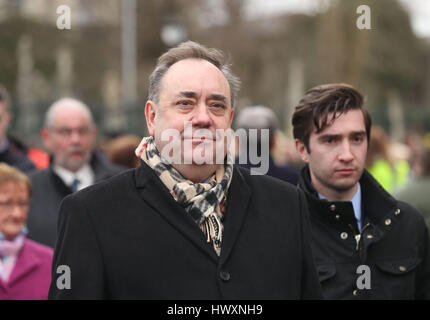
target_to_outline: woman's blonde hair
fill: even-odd
[[[0,162],[0,185],[1,185],[6,182],[13,182],[24,183],[26,186],[28,191],[29,197],[30,197],[32,190],[31,183],[28,177],[22,172],[18,169],[7,164],[3,162]]]

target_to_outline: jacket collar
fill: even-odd
[[[356,225],[356,220],[354,215],[351,201],[328,201],[324,199],[319,199],[318,194],[311,182],[310,174],[308,164],[301,171],[299,182],[299,186],[305,193],[309,203],[311,214],[317,218],[333,224],[349,224]],[[359,181],[361,186],[362,198],[362,203],[363,225],[368,222],[375,224],[379,224],[385,218],[387,214],[395,210],[397,206],[397,201],[388,193],[381,186],[370,174],[367,170],[364,170],[362,175]]]
[[[91,156],[89,164],[94,174],[94,183],[95,183],[110,177],[112,174],[112,168],[108,161],[98,154],[95,151]],[[50,165],[47,170],[50,172],[51,176],[56,187],[62,193],[67,195],[73,192],[64,182],[53,169],[53,163],[54,163],[52,154],[50,157]],[[119,173],[119,167],[118,170]]]
[[[32,251],[28,247],[27,241],[28,240],[24,239],[24,244],[20,252],[17,257],[16,263],[14,268],[7,283],[7,286],[11,287],[18,281],[32,271],[40,266],[42,262],[38,256]],[[0,286],[6,287],[6,283],[4,283],[0,278]]]
[[[156,211],[169,223],[186,237],[196,246],[213,260],[218,261],[221,265],[228,259],[237,238],[246,215],[251,193],[250,189],[243,176],[236,166],[234,166],[232,179],[227,196],[227,205],[224,222],[224,229],[221,256],[218,258],[211,244],[207,243],[203,233],[188,213],[184,209],[181,205],[176,202],[170,194],[169,191],[148,165],[142,161],[140,166],[135,169],[135,180],[136,186],[140,195],[147,204]]]

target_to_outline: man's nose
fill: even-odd
[[[209,127],[211,124],[211,119],[210,114],[207,107],[205,103],[200,103],[196,108],[194,114],[193,113],[192,126],[195,127]]]
[[[72,130],[71,135],[70,137],[71,141],[75,143],[80,142],[81,138],[81,135],[78,130]]]
[[[353,154],[351,150],[351,144],[347,141],[343,143],[342,142],[341,149],[339,152],[339,157],[338,155],[339,160],[345,162],[349,162],[353,160],[354,158]]]

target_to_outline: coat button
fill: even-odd
[[[402,272],[406,271],[406,267],[404,266],[399,266],[399,270]]]
[[[335,218],[337,220],[341,219],[340,218],[340,215],[336,215]]]
[[[387,226],[391,224],[391,219],[386,219],[384,223],[386,224],[384,225],[388,225]]]
[[[348,234],[346,232],[342,232],[340,235],[341,239],[345,240],[346,239],[348,238]]]
[[[229,281],[231,277],[229,272],[223,271],[221,271],[219,275],[222,281],[223,280],[224,282],[228,282]]]
[[[336,207],[333,203],[331,206],[330,204],[329,210],[332,211],[332,212],[336,210]]]
[[[394,213],[395,215],[399,215],[400,213],[400,209],[396,209]]]
[[[373,235],[372,234],[368,234],[366,237],[368,238],[366,239],[372,239],[373,237]]]

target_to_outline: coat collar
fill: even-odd
[[[397,201],[388,193],[381,186],[370,174],[367,170],[364,170],[362,175],[359,181],[361,186],[362,198],[362,206],[363,222],[370,222],[373,224],[378,224],[386,217],[387,213],[391,213],[397,209]],[[336,217],[335,211],[337,211],[345,213],[342,218],[343,223],[356,225],[356,221],[352,210],[352,205],[350,201],[328,201],[324,199],[319,199],[318,195],[311,182],[310,174],[308,164],[301,171],[299,182],[299,187],[304,190],[311,209],[311,214],[319,219],[326,221],[333,224],[338,224]]]
[[[232,181],[229,188],[227,199],[227,205],[224,223],[224,229],[222,249],[220,259],[221,259],[220,263],[221,265],[226,262],[231,253],[239,234],[244,221],[245,221],[248,210],[248,206],[250,202],[251,190],[245,179],[244,175],[238,167],[234,166]]]
[[[242,174],[235,165],[232,180],[228,192],[227,201],[226,216],[224,220],[224,230],[221,256],[218,258],[211,244],[207,243],[203,233],[188,213],[186,213],[182,206],[177,203],[170,194],[169,191],[148,165],[142,161],[141,165],[135,169],[135,180],[136,186],[140,195],[146,203],[156,211],[169,223],[175,228],[182,233],[185,237],[213,260],[223,264],[227,259],[231,252],[240,231],[246,212],[251,192]]]
[[[91,157],[89,164],[94,174],[94,183],[104,180],[112,176],[115,171],[119,173],[121,169],[126,169],[120,167],[114,166],[105,159],[100,155],[94,152]],[[50,155],[50,165],[47,169],[57,190],[59,190],[62,194],[67,195],[72,193],[72,191],[57,174],[53,169],[53,157],[54,156]]]
[[[8,281],[7,286],[11,287],[18,281],[29,273],[36,269],[40,266],[42,262],[39,257],[30,250],[28,246],[27,240],[25,238],[24,244],[17,258],[16,263]],[[5,286],[5,284],[0,278],[0,286]]]

